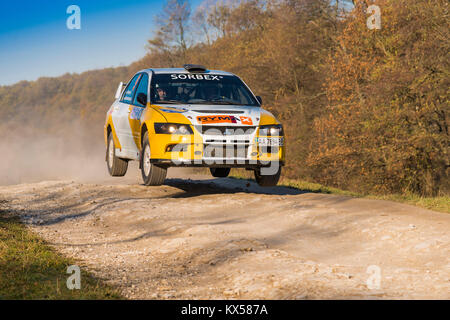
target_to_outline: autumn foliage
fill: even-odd
[[[449,76],[448,1],[419,1],[381,0],[376,2],[382,9],[382,30],[368,30],[365,25],[367,17],[364,11],[364,1],[360,3],[345,20],[342,31],[337,38],[336,50],[330,55],[329,62],[332,69],[326,83],[328,101],[326,112],[314,121],[315,134],[308,160],[312,175],[318,181],[342,187],[380,193],[411,192],[429,196],[449,191],[449,141],[448,122],[449,102],[448,98]]]

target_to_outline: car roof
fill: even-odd
[[[142,72],[146,71],[149,72],[153,72],[156,74],[167,74],[176,73],[189,74],[190,72],[183,68],[147,68],[149,69],[144,69],[138,72]],[[207,70],[204,72],[198,72],[201,74],[205,74],[224,75],[229,75],[233,76],[234,74],[229,72],[218,70]]]

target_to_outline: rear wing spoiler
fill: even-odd
[[[120,99],[121,96],[123,91],[127,84],[126,82],[120,82],[116,92],[115,95],[115,99]]]

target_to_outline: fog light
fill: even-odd
[[[188,150],[188,144],[173,144],[168,146],[167,145],[166,152],[187,152]]]

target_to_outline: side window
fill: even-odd
[[[133,104],[145,107],[146,106],[142,104],[137,101],[137,98],[139,93],[144,93],[147,97],[148,95],[148,75],[145,73],[142,74],[142,79],[141,79],[137,88],[136,93],[134,97]]]
[[[132,103],[133,98],[136,87],[136,85],[141,77],[142,75],[143,74],[138,74],[137,76],[136,74],[127,86],[122,97],[121,102],[128,103]]]

